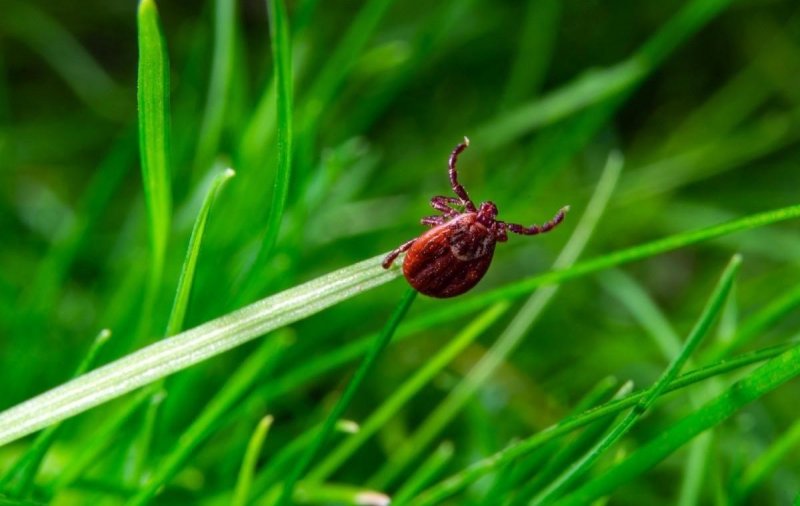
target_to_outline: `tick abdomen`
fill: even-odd
[[[477,213],[467,213],[434,228],[418,238],[406,255],[403,266],[405,276],[413,287],[422,293],[430,296],[442,298],[451,297],[465,292],[479,282],[490,265],[496,243],[493,235],[484,225],[477,221]]]

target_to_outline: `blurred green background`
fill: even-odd
[[[585,1],[478,1],[303,0],[287,2],[294,60],[293,171],[281,232],[270,256],[253,266],[269,217],[277,155],[269,25],[265,2],[158,2],[171,68],[171,165],[172,221],[164,272],[151,308],[146,297],[149,266],[147,221],[139,162],[136,105],[137,34],[135,1],[60,3],[1,0],[0,34],[0,410],[66,381],[101,328],[114,334],[97,359],[104,363],[163,336],[191,227],[210,180],[225,165],[237,170],[211,211],[184,327],[193,327],[259,298],[394,248],[423,231],[418,218],[431,214],[430,196],[450,193],[445,164],[450,151],[466,134],[473,143],[460,159],[461,179],[475,201],[493,200],[510,223],[542,223],[567,203],[573,208],[564,225],[549,235],[533,238],[514,236],[498,250],[478,293],[548,270],[585,209],[611,150],[625,156],[623,175],[583,257],[587,258],[770,209],[799,203],[800,171],[800,6],[791,0]],[[773,301],[793,293],[800,273],[798,223],[789,222],[692,246],[566,284],[516,349],[435,440],[452,440],[456,454],[441,471],[444,477],[562,418],[597,383],[610,375],[639,387],[651,384],[668,362],[646,328],[658,318],[637,316],[619,296],[619,287],[632,285],[683,340],[730,256],[739,251],[745,260],[720,336]],[[271,380],[382,327],[406,287],[399,279],[290,327],[292,345],[275,367],[182,463],[157,504],[214,502],[231,490],[252,427],[267,412],[276,418],[261,461],[278,453],[323,419],[352,373],[355,362],[320,371],[290,391],[270,394]],[[110,403],[71,420],[60,430],[30,497],[59,503],[120,502],[134,492],[140,476],[155,465],[257,343],[227,353],[171,378],[155,423],[139,408],[118,431],[104,456],[62,489],[50,485],[122,403]],[[746,495],[735,491],[742,472],[796,422],[797,382],[785,386],[716,427],[695,502],[714,503],[788,504],[800,488],[800,448],[793,442]],[[489,349],[504,325],[501,319],[467,348],[332,476],[338,482],[361,486]],[[471,320],[461,319],[427,327],[388,349],[346,413],[360,421]],[[610,504],[676,504],[688,452],[682,450],[614,493]],[[668,400],[618,447],[623,454],[680,418],[689,408],[682,392]],[[796,336],[800,317],[792,306],[741,350],[760,348]],[[479,482],[449,504],[479,504],[492,482]],[[0,448],[0,470],[9,467],[28,445],[28,439]],[[420,297],[411,309],[411,318],[451,303]],[[151,428],[137,471],[130,466],[144,428]]]

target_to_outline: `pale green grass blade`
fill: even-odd
[[[730,291],[741,264],[741,257],[736,255],[732,259],[721,277],[700,317],[687,338],[683,347],[642,400],[589,452],[567,469],[561,476],[530,502],[531,505],[549,504],[558,499],[574,482],[585,474],[601,457],[607,451],[629,431],[632,427],[654,404],[678,374],[707,334],[711,326],[721,311]]]
[[[207,97],[197,144],[193,167],[196,174],[205,173],[212,163],[218,150],[224,126],[232,79],[234,75],[233,66],[235,59],[235,46],[237,2],[233,0],[214,0],[214,44],[211,62],[211,73]]]
[[[261,420],[254,431],[247,446],[246,451],[238,477],[232,501],[232,506],[245,506],[250,492],[255,469],[263,444],[273,420],[272,416],[268,415]]]
[[[166,336],[176,335],[183,327],[184,321],[190,298],[198,258],[208,218],[212,205],[227,181],[236,175],[232,169],[228,168],[215,177],[203,202],[194,224],[190,237],[186,255],[181,270],[175,297],[166,330]]]
[[[277,168],[265,234],[256,262],[256,274],[269,257],[277,240],[286,206],[292,171],[293,135],[293,103],[292,46],[288,19],[283,0],[266,0],[269,12],[271,41],[273,52],[273,73],[276,81],[277,137]],[[257,280],[257,276],[252,276],[248,279]]]
[[[0,479],[0,490],[6,490],[11,497],[24,497],[29,493],[32,485],[46,454],[54,442],[61,424],[56,424],[49,427],[38,435],[28,449],[17,461]],[[95,362],[97,356],[103,346],[111,338],[111,332],[107,329],[103,329],[93,341],[91,346],[72,376],[74,378],[86,372]],[[13,486],[6,486],[14,480]]]
[[[233,374],[224,385],[211,399],[202,411],[177,440],[176,444],[168,454],[159,459],[157,467],[139,491],[125,504],[132,505],[147,504],[181,467],[192,452],[209,437],[215,425],[219,420],[258,378],[269,374],[276,365],[282,352],[290,342],[284,335],[273,335],[265,338],[259,347]]]
[[[283,483],[283,490],[276,504],[282,506],[288,503],[293,496],[295,484],[305,471],[331,434],[336,423],[349,405],[361,385],[371,370],[378,358],[388,345],[392,338],[398,326],[406,314],[417,295],[416,290],[409,288],[379,336],[370,348],[336,404],[327,416],[322,428],[311,445],[306,451]]]
[[[8,0],[3,5],[3,15],[0,19],[0,31],[22,40],[44,59],[63,80],[70,89],[97,114],[106,117],[119,118],[125,110],[126,100],[123,91],[94,57],[81,43],[57,18],[53,17],[33,3],[24,1]]]
[[[171,222],[170,139],[170,73],[167,49],[154,0],[141,0],[137,15],[139,50],[138,77],[138,109],[140,150],[143,186],[147,210],[151,265],[143,321],[149,320],[158,288],[162,278]]]
[[[397,477],[433,440],[463,407],[466,403],[517,347],[558,291],[558,286],[543,288],[534,293],[518,312],[488,352],[472,369],[468,374],[437,407],[409,440],[390,457],[388,462],[370,479],[370,484],[379,488],[387,488]],[[615,152],[610,155],[591,200],[568,242],[554,263],[554,268],[568,268],[572,266],[583,251],[598,223],[610,199],[624,164],[621,155]]]
[[[317,466],[308,473],[305,481],[322,481],[326,479],[350,457],[372,436],[386,424],[390,418],[396,416],[403,406],[438,374],[460,353],[508,311],[510,305],[506,303],[499,303],[489,308],[471,322],[442,349],[427,361],[424,366],[405,382],[362,423],[359,431],[345,440],[328,454]]]
[[[561,18],[561,2],[557,0],[541,0],[529,2],[520,34],[520,38],[515,59],[503,93],[502,108],[507,109],[528,98],[537,94],[544,80],[549,65],[552,58]]]
[[[647,396],[648,389],[630,395],[617,401],[612,401],[573,418],[563,420],[557,425],[552,426],[521,442],[513,444],[489,457],[473,464],[458,473],[426,490],[410,503],[416,506],[438,504],[445,499],[455,494],[488,473],[499,470],[509,463],[541,447],[548,442],[572,432],[597,420],[623,411],[635,405]],[[667,391],[673,391],[702,381],[733,370],[767,360],[771,360],[793,350],[800,350],[800,343],[790,342],[785,344],[762,350],[693,371],[680,376],[667,387]]]
[[[570,83],[534,101],[517,107],[512,111],[502,115],[481,128],[475,136],[490,149],[507,143],[532,130],[565,118],[592,105],[628,92],[640,84],[644,78],[658,68],[672,50],[699,30],[729,4],[731,0],[691,0],[629,59],[614,66],[578,77]]]
[[[380,265],[382,255],[334,272],[264,299],[199,326],[158,342],[0,413],[0,445],[16,439],[126,393],[242,344],[266,333],[316,313],[371,288],[396,278],[400,273],[395,269],[384,270]]]
[[[630,455],[627,459],[588,482],[557,503],[560,505],[583,505],[610,493],[618,487],[642,474],[702,432],[721,423],[750,403],[775,389],[800,374],[800,347],[795,347],[768,361],[753,372],[730,387],[722,394],[708,403],[702,408],[662,431],[659,435]]]

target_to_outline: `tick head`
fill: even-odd
[[[487,226],[491,225],[495,220],[498,213],[497,205],[490,201],[482,202],[478,210],[478,220],[482,223]]]

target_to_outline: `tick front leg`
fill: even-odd
[[[554,217],[554,218],[542,225],[534,225],[527,227],[517,224],[507,224],[506,227],[512,232],[523,235],[534,235],[550,231],[563,221],[565,215],[569,210],[569,206],[564,206]]]
[[[460,206],[464,206],[461,200],[455,197],[439,196],[434,196],[430,201],[431,207],[436,210],[442,212],[445,216],[450,217],[461,214],[456,210],[451,207],[457,205]]]
[[[447,218],[444,216],[429,216],[421,219],[421,223],[424,225],[434,227],[443,224],[447,222]]]
[[[395,259],[402,253],[408,250],[414,243],[417,239],[416,238],[408,241],[389,253],[383,260],[382,265],[384,269],[388,269],[392,264]]]
[[[462,203],[468,211],[473,212],[477,211],[476,207],[469,197],[465,188],[458,182],[456,166],[458,157],[469,145],[469,139],[464,136],[464,142],[459,144],[452,152],[448,161],[451,186],[455,194],[460,198]]]

